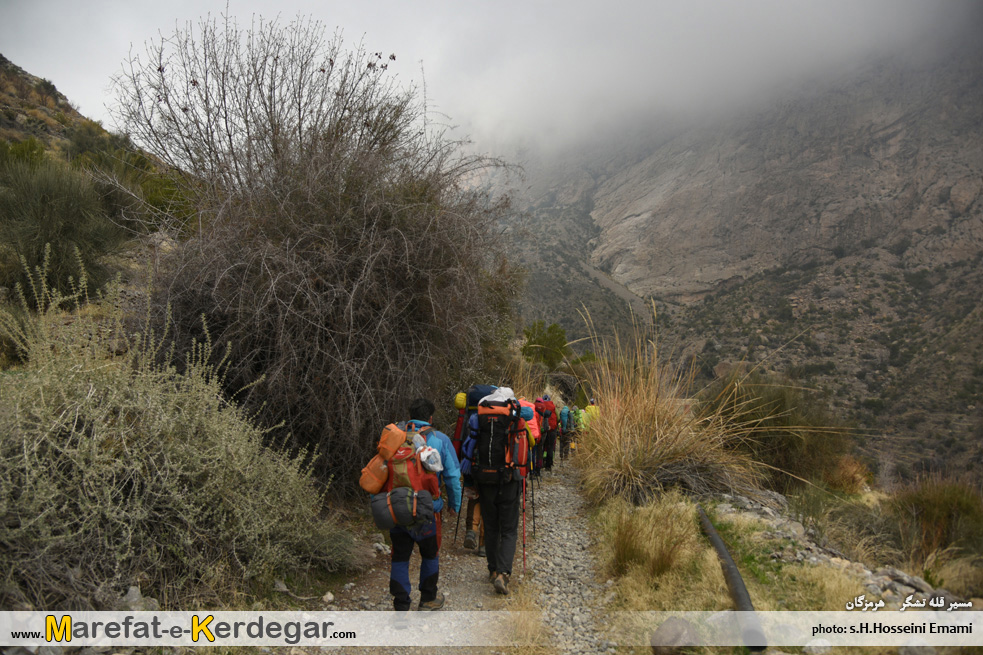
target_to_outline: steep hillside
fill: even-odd
[[[43,143],[49,151],[62,151],[68,147],[68,131],[90,122],[76,110],[65,96],[60,93],[51,81],[37,77],[25,71],[0,54],[0,140],[19,142],[32,137]]]
[[[868,445],[902,475],[952,462],[969,469],[983,458],[978,442],[983,430],[983,320],[983,303],[983,47],[976,41],[952,44],[947,52],[922,52],[866,64],[785,96],[754,114],[687,128],[665,126],[632,144],[578,155],[533,175],[530,221],[540,233],[555,235],[536,244],[540,250],[567,253],[556,265],[535,270],[540,284],[529,291],[530,303],[542,307],[574,290],[591,306],[611,307],[612,320],[624,322],[628,296],[658,301],[664,333],[680,352],[691,354],[708,375],[721,362],[748,359],[817,389],[842,416],[869,430]],[[596,275],[607,275],[608,286],[621,285],[619,298],[596,283]]]
[[[602,231],[591,261],[640,295],[683,298],[710,290],[723,281],[779,265],[828,260],[839,252],[859,252],[873,246],[906,247],[905,265],[911,267],[960,261],[983,249],[983,212],[978,204],[983,186],[983,62],[978,45],[974,52],[954,51],[952,58],[880,62],[812,93],[779,103],[756,116],[704,130],[692,130],[656,148],[648,157],[605,180],[593,195],[593,217]]]

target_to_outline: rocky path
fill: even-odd
[[[610,584],[600,577],[595,557],[596,549],[590,533],[582,498],[577,488],[577,470],[568,462],[561,462],[555,470],[547,474],[536,489],[537,527],[532,556],[528,559],[531,572],[530,583],[535,585],[543,617],[544,629],[552,631],[551,642],[559,653],[577,654],[615,652],[616,644],[608,641],[602,628],[601,607],[609,600],[608,591]]]
[[[535,535],[533,531],[532,489],[528,489],[526,515],[526,565],[523,569],[520,516],[520,541],[515,558],[510,596],[497,595],[488,581],[485,560],[462,546],[465,529],[462,525],[456,541],[454,537],[456,516],[445,520],[440,560],[440,589],[446,596],[445,611],[539,610],[541,638],[536,653],[578,654],[615,652],[616,644],[609,642],[603,632],[599,606],[609,599],[609,583],[600,577],[593,554],[595,550],[577,483],[578,470],[568,461],[559,463],[552,472],[544,474],[535,487]],[[389,561],[388,547],[378,542],[376,567],[347,584],[324,609],[384,611],[392,608],[388,591]],[[386,649],[350,649],[354,652],[418,653],[424,650],[408,647]],[[411,580],[416,585],[420,556],[415,552],[411,562]],[[414,590],[414,608],[420,593]]]

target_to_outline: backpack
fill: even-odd
[[[472,476],[478,484],[493,484],[509,482],[516,476],[521,477],[528,462],[528,450],[525,432],[520,424],[520,406],[514,397],[501,400],[485,398],[478,405],[477,431],[473,456]]]
[[[389,475],[389,469],[387,463],[393,456],[399,447],[407,440],[406,423],[386,425],[381,434],[377,448],[377,453],[362,470],[359,482],[362,489],[371,494],[379,493],[385,485]]]
[[[407,430],[407,423],[399,423],[394,428],[404,431],[404,441],[386,462],[387,476],[383,490],[372,497],[371,506],[374,521],[380,529],[388,530],[396,526],[402,526],[411,532],[425,527],[434,520],[433,500],[440,498],[438,476],[425,468],[413,440],[414,436],[424,434],[429,428],[419,431],[411,424]]]

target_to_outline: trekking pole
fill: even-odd
[[[534,480],[530,486],[531,492],[531,498],[532,520],[533,533],[534,539],[536,535],[535,508],[535,484]],[[535,462],[533,462],[533,469],[535,466]]]
[[[523,572],[526,573],[526,518],[525,514],[526,502],[526,480],[524,476],[522,483],[522,507],[523,529],[523,539],[522,543],[523,547]]]

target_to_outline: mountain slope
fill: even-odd
[[[626,296],[658,302],[663,337],[710,376],[719,362],[749,360],[817,390],[842,417],[867,429],[869,450],[902,474],[951,464],[970,469],[983,459],[978,437],[983,434],[983,297],[983,46],[975,39],[951,43],[946,51],[923,51],[859,66],[763,105],[755,112],[702,124],[660,126],[644,136],[576,153],[548,166],[533,167],[529,221],[540,236],[536,248],[567,253],[559,264],[535,268],[537,284],[528,291],[528,305],[553,308],[562,324],[578,325],[562,298],[578,288],[592,313],[598,305],[609,326],[628,324]],[[596,274],[608,275],[608,289],[596,284]],[[620,298],[609,290],[620,284]]]

